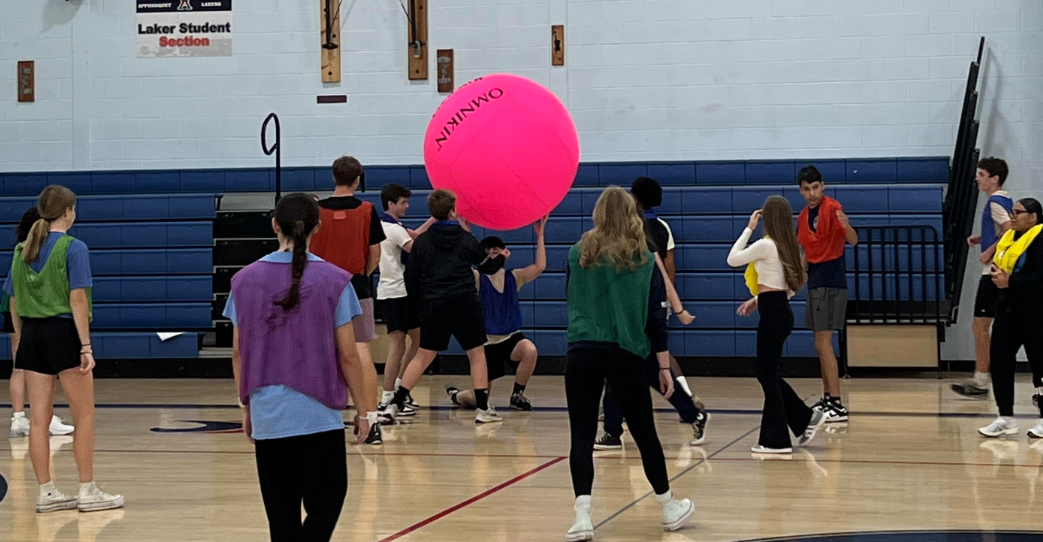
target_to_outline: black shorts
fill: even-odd
[[[9,311],[5,311],[1,313],[3,317],[3,332],[10,335],[14,333],[15,331],[11,314]]]
[[[377,312],[383,322],[386,326],[388,333],[397,332],[409,332],[420,327],[419,306],[408,297],[401,297],[391,299],[377,300]]]
[[[974,317],[995,318],[997,306],[999,301],[1000,291],[993,281],[991,275],[986,275],[981,277],[976,294],[974,309]]]
[[[80,358],[81,344],[74,321],[70,318],[50,317],[52,318],[22,318],[21,336],[16,356],[15,366],[20,369],[48,375],[57,375],[63,371],[80,366]]]
[[[487,340],[481,306],[477,294],[464,294],[432,302],[425,300],[421,312],[421,325],[420,348],[437,352],[441,352],[448,349],[450,337],[454,336],[465,351],[482,346]]]
[[[488,370],[488,380],[492,381],[505,375],[505,365],[510,364],[515,370],[520,363],[511,359],[511,355],[516,346],[527,337],[521,332],[516,332],[507,339],[501,342],[493,344],[487,344],[484,348]]]

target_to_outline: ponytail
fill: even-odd
[[[22,254],[22,258],[23,262],[30,264],[36,261],[49,234],[49,226],[47,221],[41,218],[34,222],[30,230],[27,238],[23,245]]]
[[[306,232],[305,224],[303,220],[299,220],[294,223],[292,234],[293,248],[291,270],[291,275],[292,281],[290,289],[285,297],[275,303],[285,310],[289,310],[295,307],[299,302],[299,298],[300,284],[303,274],[308,262],[307,255],[307,237],[310,232]]]
[[[308,264],[308,239],[319,223],[319,207],[313,198],[305,194],[296,193],[288,195],[279,200],[275,213],[275,220],[282,234],[293,241],[291,272],[292,283],[289,290],[283,299],[273,302],[284,310],[290,310],[296,307],[300,301],[300,287],[304,272]]]

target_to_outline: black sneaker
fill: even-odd
[[[531,403],[527,397],[525,397],[523,393],[512,394],[510,401],[510,409],[517,411],[531,411],[532,407]]]
[[[445,390],[451,401],[454,406],[462,406],[456,399],[457,395],[460,391],[455,385],[450,383],[445,385]]]
[[[371,427],[368,435],[364,442],[370,445],[381,445],[383,441],[382,440],[382,435],[380,427],[380,424],[375,424],[371,426]]]
[[[849,421],[849,412],[842,404],[838,398],[830,398],[824,411],[823,411],[826,415],[826,423],[837,423]]]
[[[701,409],[697,414],[697,418],[692,424],[694,435],[693,439],[690,443],[690,445],[695,446],[702,445],[705,441],[705,428],[711,415]]]
[[[407,406],[411,408],[415,411],[420,408],[419,404],[413,399],[410,392],[406,397],[404,403]]]
[[[819,401],[814,404],[811,408],[816,411],[822,412],[826,410],[830,401],[830,397],[827,395],[822,397]]]
[[[602,451],[607,450],[618,450],[622,449],[622,442],[620,437],[613,436],[607,433],[606,433],[594,443],[594,450]]]
[[[987,398],[989,389],[980,385],[976,382],[972,380],[966,380],[951,385],[952,390],[959,395],[972,398],[983,399]]]

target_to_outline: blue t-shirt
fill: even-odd
[[[90,267],[88,247],[81,240],[74,240],[70,245],[67,252],[67,271],[70,287],[70,291],[93,287],[93,282]],[[30,264],[30,268],[35,272],[41,272],[55,246],[60,238],[66,234],[59,232],[50,232],[41,249],[39,256],[36,261]],[[14,297],[14,291],[12,275],[9,271],[3,286],[3,292],[10,296]],[[71,318],[71,313],[58,316]]]
[[[271,385],[253,390],[250,395],[250,411],[254,440],[266,440],[292,437],[344,429],[342,411],[331,409],[309,396],[283,385]],[[336,308],[335,325],[341,327],[363,312],[353,287],[349,284],[344,288]],[[276,252],[263,257],[260,261],[291,264],[292,252]],[[233,297],[230,295],[223,313],[234,325],[238,326],[237,314]],[[316,256],[308,253],[308,261],[323,261]]]
[[[821,288],[847,289],[845,256],[843,255],[837,259],[818,263],[808,263],[808,289]],[[817,231],[818,217],[821,206],[817,206],[809,209],[808,217],[809,229],[813,232]]]

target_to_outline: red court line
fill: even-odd
[[[533,469],[507,481],[473,497],[435,514],[401,531],[379,541],[380,542],[390,542],[422,528],[454,512],[470,505],[541,471],[566,459],[566,456],[557,456],[556,458],[548,462],[542,464]]]

